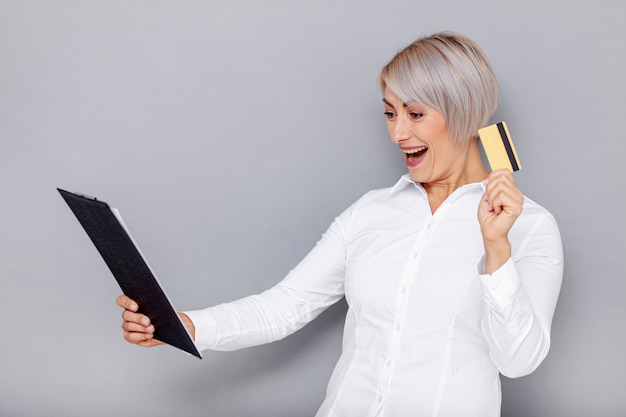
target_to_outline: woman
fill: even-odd
[[[314,248],[284,280],[266,292],[234,302],[180,314],[201,349],[232,350],[278,340],[299,329],[345,295],[348,305],[342,353],[328,386],[327,396],[316,416],[499,416],[501,399],[499,373],[515,378],[534,371],[549,352],[550,328],[562,278],[562,249],[558,227],[550,213],[522,195],[509,171],[500,170],[489,173],[482,162],[477,141],[477,129],[486,125],[496,108],[498,96],[496,79],[484,54],[473,41],[453,33],[440,33],[419,40],[400,52],[382,69],[379,80],[390,138],[404,155],[408,173],[392,188],[370,191],[339,216]],[[145,347],[161,343],[152,338],[154,328],[133,301],[122,295],[117,302],[123,309],[125,340]]]

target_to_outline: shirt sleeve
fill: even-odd
[[[205,309],[185,312],[190,318],[196,329],[196,344],[199,350],[235,350],[280,340],[305,326],[327,308],[342,298],[344,294],[344,279],[346,251],[346,230],[350,221],[353,206],[337,217],[311,251],[283,280],[267,291],[232,302]]]
[[[513,257],[492,274],[482,274],[480,277],[483,289],[484,307],[482,326],[490,351],[491,358],[503,375],[513,378],[529,374],[537,368],[547,355],[550,347],[550,337],[551,325],[561,285],[563,272],[563,255],[560,234],[555,219],[548,213],[544,213],[539,220],[535,219],[529,231],[519,243],[512,241],[513,249]],[[523,230],[528,225],[522,225]]]

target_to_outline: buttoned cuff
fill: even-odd
[[[190,318],[194,325],[195,329],[195,346],[201,351],[208,349],[215,344],[216,336],[216,322],[212,313],[207,308],[202,310],[184,311],[185,314]]]

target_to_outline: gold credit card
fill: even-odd
[[[481,142],[492,170],[503,169],[509,169],[512,173],[521,169],[521,165],[513,144],[508,128],[505,122],[501,122],[479,129],[478,132]]]

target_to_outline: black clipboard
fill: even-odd
[[[107,203],[96,198],[70,192],[57,188],[59,192],[78,220],[95,246],[116,279],[124,294],[136,301],[139,306],[139,312],[149,317],[155,328],[155,338],[201,359],[201,355],[187,330],[130,234],[124,224],[118,211],[110,207]]]

